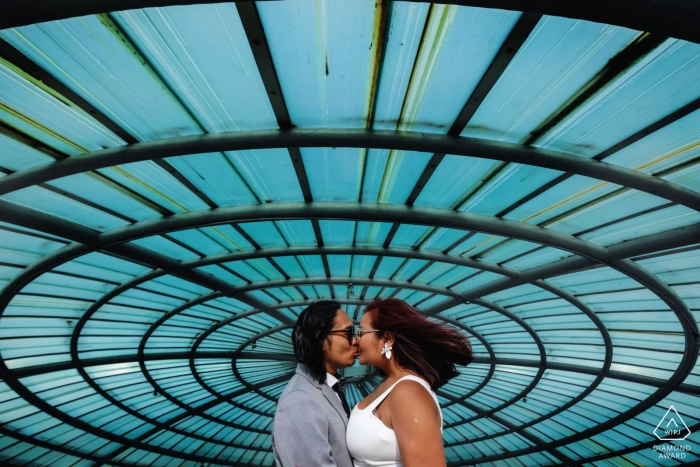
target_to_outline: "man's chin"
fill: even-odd
[[[358,356],[354,356],[346,362],[344,366],[345,367],[349,367],[353,365],[354,365],[358,358]]]

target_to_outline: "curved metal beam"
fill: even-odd
[[[467,408],[478,415],[471,419],[486,418],[490,418],[496,422],[507,428],[508,432],[518,432],[521,436],[540,448],[541,451],[545,451],[568,466],[572,466],[571,460],[565,455],[553,449],[548,449],[548,443],[537,436],[519,427],[505,418],[498,415],[494,414],[492,410],[485,410],[464,400],[454,398],[443,391],[438,390],[437,394],[450,400],[455,403]],[[452,446],[456,445],[453,442]],[[473,442],[471,439],[469,443]]]
[[[128,163],[194,154],[257,149],[299,147],[339,147],[372,148],[446,154],[481,158],[541,167],[580,175],[635,189],[669,200],[696,210],[700,210],[700,194],[682,186],[662,179],[620,166],[565,153],[515,144],[481,139],[403,131],[353,129],[296,129],[292,130],[270,130],[240,131],[173,138],[102,150],[34,167],[3,177],[0,181],[0,195],[41,183],[76,174]]]
[[[234,358],[231,363],[232,370],[236,378],[245,386],[263,398],[276,403],[277,399],[255,388],[245,380],[238,370],[237,365],[238,358]],[[283,326],[278,326],[257,334],[254,336],[241,343],[236,351],[236,355],[240,354],[244,348],[256,341],[263,338],[285,330],[287,328]],[[190,359],[190,366],[194,368],[194,359]],[[199,344],[204,340],[202,339]],[[213,333],[216,330],[212,330]]]
[[[200,462],[210,462],[210,458],[173,450],[146,443],[141,440],[129,439],[116,434],[71,416],[44,400],[36,394],[29,390],[14,377],[2,359],[0,359],[0,376],[10,388],[26,401],[47,414],[69,425],[100,437],[122,445],[126,444],[132,447],[182,459]],[[249,467],[249,464],[219,460],[221,464],[237,467]],[[247,388],[224,396],[227,401],[247,392]],[[263,387],[281,382],[281,378],[276,378],[257,385]],[[209,404],[205,403],[194,409],[197,414],[202,413],[209,408]],[[151,435],[157,432],[162,428],[157,427],[147,432]],[[170,426],[169,420],[163,424]],[[292,375],[284,375],[284,378],[288,378]],[[184,416],[190,416],[189,412]],[[216,403],[226,402],[224,400]]]
[[[671,389],[683,382],[695,366],[699,355],[700,347],[700,334],[694,317],[681,297],[668,285],[646,269],[631,260],[620,260],[612,262],[615,268],[633,278],[664,301],[677,317],[683,329],[685,344],[685,350],[681,361],[677,369],[668,380],[668,385]]]
[[[619,0],[612,2],[603,0],[573,1],[564,2],[548,0],[451,0],[450,4],[517,11],[535,12],[547,15],[564,17],[620,26],[636,30],[652,32],[693,42],[700,42],[700,34],[697,27],[697,19],[700,15],[700,7],[697,3],[680,0],[666,0],[662,2],[651,0]],[[99,13],[140,8],[211,3],[211,0],[93,0],[89,2],[82,0],[63,0],[58,4],[52,0],[5,0],[0,11],[0,29]]]
[[[489,370],[487,374],[481,382],[471,390],[459,397],[460,399],[465,400],[477,393],[487,385],[493,377],[495,370],[496,357],[492,347],[484,337],[477,331],[458,320],[443,316],[438,315],[436,318],[457,327],[465,330],[473,335],[485,346],[489,355],[488,363],[489,365]]]
[[[547,414],[532,420],[518,427],[518,432],[527,427],[558,414],[579,402],[589,395],[604,379],[603,375],[608,374],[613,356],[613,345],[609,332],[600,318],[588,307],[582,302],[571,294],[564,290],[554,285],[544,281],[540,280],[531,283],[569,302],[585,314],[597,327],[603,339],[605,347],[605,355],[603,366],[600,370],[603,374],[597,376],[595,380],[583,391],[569,402]],[[478,440],[486,439],[490,439],[507,433],[500,432],[495,434],[482,437]],[[458,400],[466,400],[471,396],[473,391],[458,398]],[[495,357],[492,356],[491,368],[493,373]],[[452,426],[467,423],[462,421],[451,424]],[[550,365],[545,363],[546,369],[551,369]],[[471,443],[478,441],[474,439],[469,439]],[[512,432],[515,430],[511,430],[507,432]]]
[[[229,207],[189,212],[140,222],[101,233],[93,246],[97,248],[103,248],[145,237],[202,226],[272,220],[296,220],[323,219],[405,223],[483,232],[500,236],[516,238],[561,249],[605,263],[608,259],[607,248],[567,234],[515,221],[495,218],[490,216],[446,209],[388,204],[377,204],[338,202],[313,202],[309,203],[277,203]],[[28,211],[18,206],[10,206],[6,201],[0,201],[0,219],[7,219],[3,210],[14,213],[19,210]]]
[[[490,415],[499,411],[513,404],[522,398],[532,391],[541,379],[547,367],[547,357],[543,342],[539,336],[530,325],[517,315],[502,307],[492,302],[481,299],[477,299],[472,302],[489,309],[506,317],[520,325],[533,339],[537,346],[540,355],[538,369],[536,374],[530,383],[519,393],[509,400],[500,405],[484,411],[480,416]],[[448,427],[459,425],[473,421],[475,418],[461,420],[445,426]],[[461,398],[454,398],[458,402],[465,400]]]
[[[598,376],[660,388],[667,386],[667,380],[617,371],[613,371],[603,374],[601,369],[580,365],[567,364],[548,362],[545,370],[554,370]],[[9,371],[17,379],[75,368],[70,361],[21,368]],[[475,357],[473,363],[536,368],[539,368],[539,361],[503,358]],[[83,366],[88,367],[124,363],[138,363],[138,357],[134,355],[121,355],[112,357],[101,357],[82,360]],[[276,354],[261,352],[242,351],[239,358],[245,359],[253,359],[297,362],[293,355]],[[192,357],[190,351],[176,352],[146,353],[143,357],[145,361],[173,360],[186,360]],[[234,356],[234,351],[200,351],[195,354],[193,358],[198,359],[211,359],[216,358],[229,359]],[[681,384],[675,390],[692,395],[700,395],[700,387],[688,384]]]
[[[407,289],[420,291],[452,297],[456,297],[460,296],[460,292],[441,287],[433,286],[412,282],[387,279],[372,279],[357,277],[320,277],[294,278],[283,280],[273,280],[253,283],[234,287],[242,293],[263,289],[287,287],[291,287],[303,285],[346,284],[351,283],[355,285]]]
[[[422,260],[462,266],[470,268],[492,272],[506,276],[516,278],[521,274],[518,270],[497,264],[465,257],[429,251],[400,248],[364,246],[290,246],[292,247],[241,251],[209,256],[202,258],[183,262],[183,267],[194,268],[214,264],[264,258],[271,258],[288,256],[327,255],[355,255],[393,257]]]
[[[676,315],[683,329],[685,341],[685,347],[681,362],[668,380],[667,384],[658,388],[655,392],[631,408],[611,418],[604,422],[575,434],[551,442],[547,445],[547,449],[554,448],[591,437],[614,427],[644,412],[666,397],[685,379],[694,366],[698,358],[698,334],[697,325],[692,315],[683,301],[669,286],[642,267],[629,260],[615,260],[612,267],[628,275],[644,285],[662,299]],[[478,463],[495,461],[540,451],[541,449],[531,447],[504,454],[491,455],[478,459]],[[477,460],[471,460],[453,464],[456,465],[473,465]]]
[[[611,337],[607,328],[597,314],[581,301],[572,294],[561,288],[543,280],[536,280],[531,283],[565,300],[577,308],[591,320],[597,328],[603,339],[605,350],[605,355],[602,369],[603,373],[607,373],[612,363],[613,355],[613,345]]]
[[[100,245],[100,233],[73,222],[0,200],[0,217],[14,224],[67,238],[78,243],[69,244],[50,254],[26,268],[7,285],[0,293],[0,317],[11,299],[25,285],[39,275],[62,263],[84,254],[101,249],[129,259],[136,263],[145,264],[154,268],[160,268],[168,273],[185,279],[209,289],[219,290],[226,294],[231,295],[232,286],[226,282],[199,271],[181,267],[182,263],[151,250],[133,244],[111,245],[112,246]],[[253,307],[261,309],[282,323],[293,325],[284,315],[268,308],[266,304],[254,297],[240,294],[236,299]]]

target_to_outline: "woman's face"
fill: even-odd
[[[385,340],[379,337],[378,333],[374,332],[369,332],[358,338],[359,363],[362,365],[371,366],[379,366],[382,358],[386,358],[381,353]],[[360,322],[359,329],[372,329],[372,311],[364,314]]]

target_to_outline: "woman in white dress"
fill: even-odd
[[[446,467],[446,462],[442,439],[442,417],[435,390],[458,374],[455,365],[466,365],[472,361],[472,351],[466,336],[455,329],[428,320],[402,300],[392,298],[384,300],[375,300],[368,305],[357,330],[358,348],[361,364],[375,366],[387,375],[378,387],[352,410],[347,429],[347,446],[356,467],[382,466],[387,467]]]

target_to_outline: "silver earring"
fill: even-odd
[[[381,354],[385,355],[387,359],[390,359],[392,355],[392,346],[385,342],[384,345],[383,350],[382,348]]]

